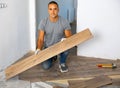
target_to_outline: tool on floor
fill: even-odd
[[[105,68],[113,68],[111,69],[117,68],[117,65],[113,63],[111,64],[97,64],[98,67]]]

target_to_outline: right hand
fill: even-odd
[[[61,41],[67,40],[66,39],[66,38],[62,38]]]
[[[42,50],[38,49],[35,51],[35,55],[36,55]]]

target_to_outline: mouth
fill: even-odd
[[[54,14],[52,14],[51,17],[53,17],[53,18],[57,16]]]
[[[54,15],[51,17],[55,18],[57,16]]]

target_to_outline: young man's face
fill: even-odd
[[[48,12],[50,17],[54,18],[58,16],[59,9],[57,5],[55,4],[49,4],[48,8]]]

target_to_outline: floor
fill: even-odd
[[[40,65],[38,65],[24,72],[19,75],[19,79],[22,80],[33,82],[32,83],[33,86],[41,84],[41,82],[49,82],[46,84],[52,83],[52,85],[58,85],[64,86],[64,88],[67,88],[69,85],[68,86],[67,81],[66,83],[62,83],[60,84],[59,82],[56,84],[55,84],[55,80],[63,80],[61,81],[67,80],[71,80],[78,79],[87,80],[93,77],[95,77],[101,75],[107,75],[111,77],[112,79],[113,77],[114,82],[111,86],[110,84],[109,87],[114,88],[119,88],[120,86],[120,61],[118,60],[111,60],[100,58],[89,57],[81,56],[77,56],[72,54],[74,53],[71,53],[69,57],[68,56],[67,64],[69,68],[69,72],[65,73],[61,73],[58,68],[58,61],[55,62],[51,69],[47,70],[43,70]],[[100,63],[105,64],[113,63],[117,65],[117,68],[114,69],[110,68],[101,68],[97,67],[97,64],[102,64]],[[73,52],[73,50],[76,50],[76,47],[72,49],[71,52]],[[107,86],[105,87],[100,87],[103,88],[108,88]],[[37,88],[43,88],[41,87],[34,87]],[[116,78],[117,76],[117,80]]]
[[[62,86],[60,87],[55,87],[58,88],[68,88],[69,84],[68,85],[68,80],[88,80],[94,77],[101,75],[107,75],[111,77],[113,81],[112,85],[109,85],[101,87],[99,88],[120,88],[120,60],[110,60],[102,58],[89,57],[81,56],[76,56],[76,47],[75,47],[70,50],[70,54],[67,61],[67,64],[69,68],[69,72],[65,73],[61,73],[58,68],[58,60],[55,62],[52,68],[46,71],[42,69],[40,65],[38,65],[22,73],[16,78],[16,77],[11,79],[7,81],[3,80],[3,78],[0,78],[1,79],[0,82],[0,88],[34,88],[53,88],[53,86]],[[108,68],[99,68],[98,69],[97,64],[101,64],[99,63],[113,63],[117,65],[117,67],[116,69]],[[34,53],[32,52],[31,52],[24,56],[27,57],[32,54]],[[4,77],[5,76],[1,76],[2,73],[0,72],[0,77]],[[19,76],[19,80],[18,78]]]
[[[99,58],[88,57],[76,56],[69,56],[67,62],[67,64],[69,68],[69,72],[65,73],[61,73],[59,70],[58,65],[59,65],[57,60],[53,65],[51,69],[47,70],[43,70],[40,65],[38,65],[24,72],[19,75],[20,79],[24,80],[33,81],[31,82],[36,81],[43,81],[56,80],[67,79],[72,78],[76,78],[80,77],[82,78],[87,77],[91,77],[101,75],[116,75],[120,74],[120,68],[113,69],[99,68],[98,69],[97,64],[104,63],[113,63],[117,64],[118,68],[120,65],[120,63],[116,61],[103,59]]]

